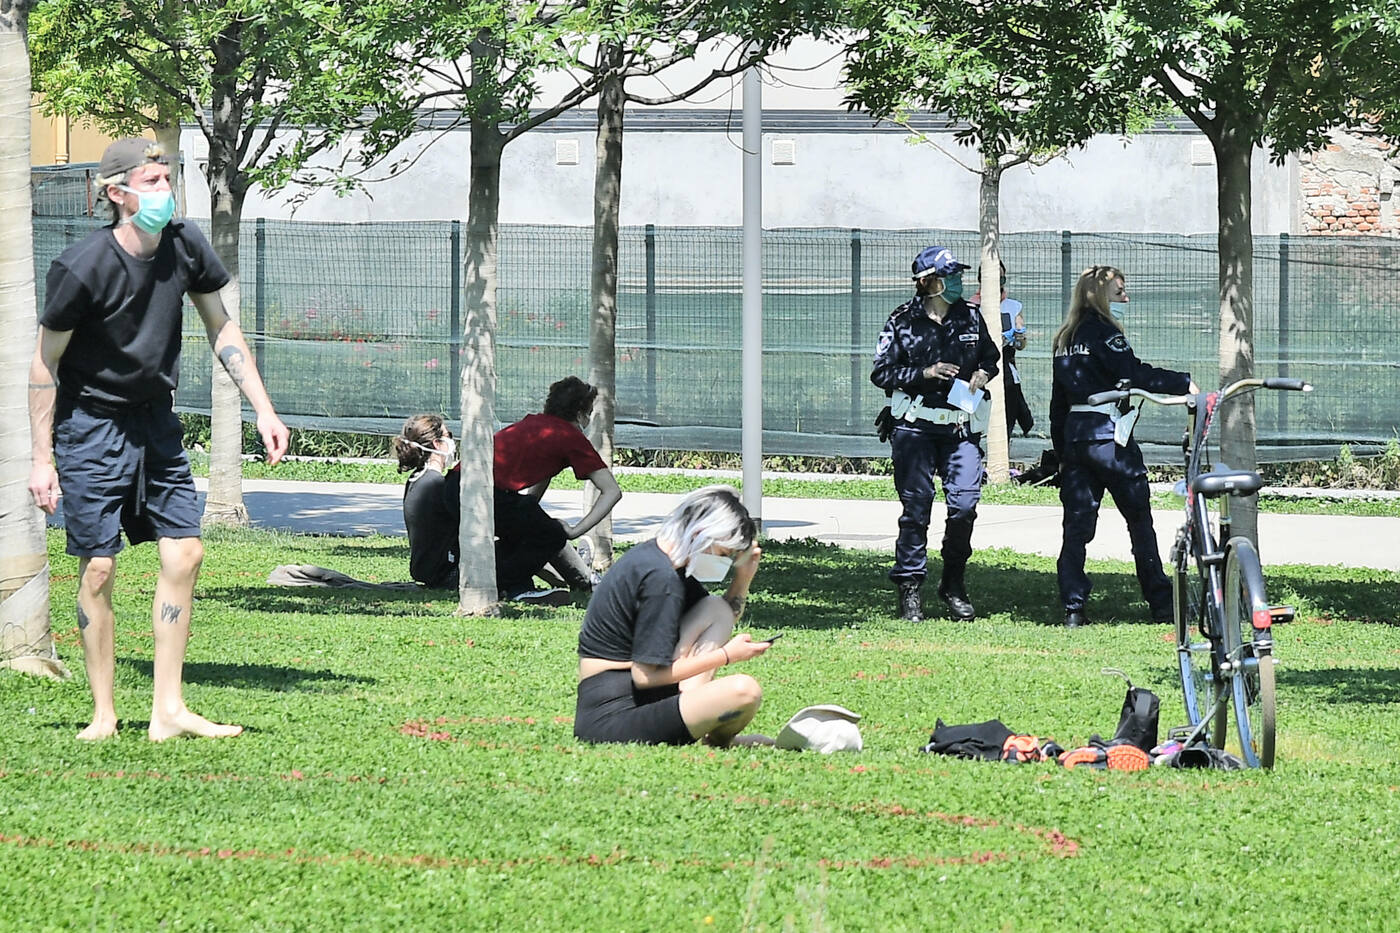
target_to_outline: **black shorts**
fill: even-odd
[[[607,670],[591,676],[579,683],[574,733],[579,740],[597,743],[629,743],[687,745],[695,742],[680,713],[679,687],[675,684],[644,690],[635,686],[630,670]]]
[[[115,410],[60,399],[55,413],[54,454],[63,497],[62,508],[67,537],[67,554],[83,557],[112,556],[122,550],[121,531],[132,544],[159,539],[199,537],[201,517],[194,483],[182,442],[182,426],[168,403],[162,402]]]

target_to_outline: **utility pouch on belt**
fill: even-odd
[[[971,415],[968,426],[969,434],[984,434],[991,420],[992,404],[990,394],[983,391],[982,398],[975,410]]]
[[[1114,442],[1121,447],[1126,447],[1131,439],[1133,429],[1141,411],[1140,407],[1129,410],[1118,418],[1114,425]]]

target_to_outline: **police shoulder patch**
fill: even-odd
[[[876,356],[882,356],[886,353],[893,341],[894,337],[892,330],[887,328],[880,333],[877,343],[876,352]]]
[[[1125,336],[1121,334],[1115,334],[1106,341],[1108,348],[1116,352],[1128,352],[1130,348]]]

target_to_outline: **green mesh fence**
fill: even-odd
[[[243,224],[240,249],[243,326],[278,409],[294,426],[393,433],[410,413],[459,411],[462,225],[454,222],[348,224],[255,220]],[[1365,450],[1397,435],[1400,338],[1390,322],[1400,244],[1381,239],[1277,236],[1255,238],[1255,369],[1257,374],[1302,376],[1318,388],[1313,394],[1264,393],[1255,397],[1261,459],[1330,457],[1344,441]],[[976,257],[978,236],[972,231],[801,229],[764,232],[764,449],[770,453],[885,456],[870,423],[885,399],[867,378],[876,337],[889,312],[910,295],[909,261],[924,244],[944,243],[962,257]],[[740,443],[741,230],[734,228],[660,228],[628,227],[621,234],[617,336],[617,442],[624,446],[737,451]],[[1214,235],[1022,233],[1001,238],[1011,297],[1022,300],[1031,342],[1018,356],[1025,392],[1038,421],[1031,437],[1012,439],[1013,458],[1032,459],[1047,446],[1050,346],[1074,279],[1088,264],[1107,263],[1124,269],[1132,299],[1125,325],[1138,355],[1159,365],[1191,371],[1202,384],[1216,383],[1218,368],[1217,260]],[[587,375],[591,229],[516,225],[501,227],[497,346],[497,416],[506,423],[540,408],[547,385],[566,374]],[[212,361],[197,316],[189,314],[179,406],[207,412]],[[1147,407],[1136,433],[1154,462],[1175,462],[1184,421],[1179,410]],[[39,282],[53,257],[99,221],[35,217],[35,262]]]

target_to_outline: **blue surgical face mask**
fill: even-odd
[[[1128,307],[1128,302],[1110,302],[1109,309],[1112,316],[1116,319],[1121,320],[1124,316]]]
[[[961,271],[942,278],[944,289],[940,296],[950,304],[954,302],[963,296],[963,284]]]
[[[700,553],[691,558],[688,571],[690,576],[702,583],[716,583],[722,581],[729,571],[734,562],[732,557],[708,553]]]
[[[153,234],[159,233],[170,221],[174,214],[175,206],[173,195],[169,190],[160,191],[138,192],[124,185],[116,187],[126,192],[137,195],[139,202],[139,209],[129,218],[133,224],[146,233]]]

